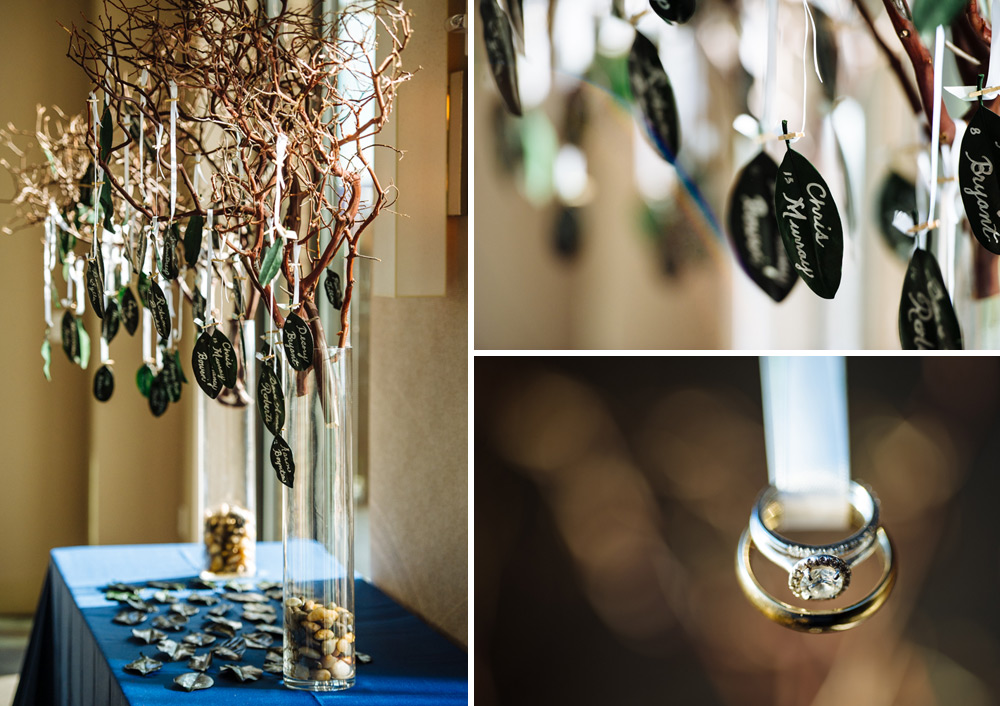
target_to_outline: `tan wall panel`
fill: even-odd
[[[468,635],[468,276],[468,218],[448,217],[447,222],[447,274],[445,297],[373,297],[371,306],[370,367],[370,438],[369,442],[370,512],[372,577],[377,585],[456,641],[467,645]],[[464,63],[464,34],[448,38],[441,25],[438,40],[448,43],[448,67],[418,73],[406,90],[421,90],[422,81],[447,81],[448,70],[458,70]],[[412,130],[421,130],[421,121],[434,120],[434,115],[399,114]],[[465,3],[454,0],[448,6],[451,13],[465,12]],[[399,169],[420,169],[421,165],[403,160]],[[416,11],[434,3],[418,3],[407,6]],[[444,191],[438,201],[444,214]]]
[[[89,377],[66,359],[57,340],[53,343],[52,382],[47,382],[42,373],[39,351],[44,331],[42,303],[42,230],[41,226],[0,238],[0,373],[6,381],[0,394],[0,536],[5,537],[0,554],[0,613],[31,613],[35,608],[48,559],[47,551],[54,546],[86,543],[87,452]],[[65,58],[67,34],[56,24],[55,17],[72,17],[79,9],[79,2],[61,0],[43,4],[13,3],[5,6],[4,20],[0,25],[0,124],[11,122],[23,129],[34,129],[36,104],[82,105],[87,90],[79,74],[71,70]],[[0,174],[0,198],[9,199],[13,191],[8,175]],[[0,222],[5,223],[13,216],[14,208],[0,204]]]
[[[467,641],[468,511],[467,336],[467,219],[450,218],[448,238],[448,295],[442,298],[373,298],[371,337],[370,525],[373,579],[381,588],[464,645]]]
[[[7,538],[0,553],[0,613],[30,613],[35,609],[51,547],[91,543],[159,542],[179,540],[178,513],[190,440],[185,425],[194,388],[185,387],[185,402],[155,421],[133,383],[140,360],[140,344],[122,329],[110,352],[115,360],[116,392],[109,404],[96,403],[91,394],[92,378],[99,364],[98,320],[89,312],[85,320],[93,342],[90,368],[86,372],[68,362],[54,334],[51,384],[42,377],[39,349],[44,329],[41,295],[42,230],[40,226],[0,239],[0,294],[5,305],[0,307],[0,370],[7,380],[0,398],[0,535]],[[33,129],[36,104],[57,105],[71,113],[84,107],[88,88],[82,73],[65,57],[68,37],[56,21],[77,22],[91,3],[71,0],[43,3],[15,3],[5,6],[4,22],[0,24],[0,124],[14,123],[18,128]],[[6,174],[0,175],[0,198],[10,198],[13,189]],[[7,222],[13,214],[12,207],[0,204],[0,222]],[[60,273],[54,279],[64,292]],[[53,313],[56,326],[62,312]]]

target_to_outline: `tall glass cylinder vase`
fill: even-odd
[[[322,365],[299,373],[285,365],[286,438],[295,464],[293,488],[283,486],[284,612],[284,683],[291,688],[326,691],[350,688],[355,682],[354,555],[351,360],[350,349],[328,348]]]
[[[254,322],[243,322],[242,336],[250,353],[243,356],[240,329],[233,321],[223,331],[231,340],[237,352],[238,374],[235,388],[223,390],[215,400],[198,392],[198,465],[200,484],[200,515],[202,519],[205,551],[203,578],[210,580],[223,580],[255,574],[256,510],[256,483],[255,404],[250,381],[254,380],[255,359],[253,355]]]

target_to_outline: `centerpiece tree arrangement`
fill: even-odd
[[[187,302],[196,331],[190,372],[206,395],[236,409],[255,405],[272,438],[270,460],[283,485],[285,562],[285,684],[312,689],[344,688],[354,681],[353,568],[353,509],[350,413],[349,316],[362,237],[390,203],[374,168],[373,139],[387,122],[399,86],[410,77],[400,60],[411,33],[408,13],[396,1],[366,0],[329,15],[317,7],[293,9],[283,0],[268,10],[243,0],[105,0],[102,17],[69,27],[69,55],[95,86],[86,111],[73,117],[40,109],[34,137],[45,159],[35,159],[18,144],[25,135],[10,127],[2,136],[16,157],[2,162],[15,180],[19,227],[45,222],[46,374],[50,352],[52,272],[60,262],[67,285],[61,342],[68,356],[87,368],[90,344],[82,320],[84,291],[101,323],[101,364],[93,388],[98,399],[107,400],[115,388],[109,349],[121,323],[133,336],[143,318],[144,362],[137,375],[137,385],[157,417],[179,398],[186,378],[178,350]],[[227,511],[206,539],[219,545],[218,574],[243,567],[241,516]],[[321,289],[340,316],[333,335],[323,325],[316,298]],[[258,352],[252,322],[261,304],[268,324]],[[247,371],[259,367],[255,391]]]

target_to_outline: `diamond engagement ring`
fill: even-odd
[[[853,481],[850,487],[850,503],[860,529],[842,541],[824,545],[810,545],[792,541],[777,533],[783,523],[785,510],[777,489],[771,486],[761,493],[752,511],[749,526],[743,531],[737,547],[736,570],[741,589],[754,606],[768,618],[784,627],[812,633],[823,633],[846,630],[855,626],[875,613],[887,599],[895,583],[897,567],[891,542],[879,519],[879,501],[871,490]],[[799,598],[807,601],[831,599],[841,594],[851,582],[851,568],[877,553],[882,560],[882,574],[872,591],[859,601],[844,608],[829,610],[812,610],[791,605],[774,597],[763,588],[754,575],[750,560],[752,547],[757,548],[766,558],[789,571],[788,587]]]
[[[850,488],[850,503],[862,526],[854,534],[839,542],[823,545],[812,545],[794,542],[778,534],[783,518],[783,508],[778,491],[774,486],[770,486],[761,493],[751,513],[749,531],[755,547],[768,559],[789,571],[788,585],[793,594],[804,600],[826,600],[836,598],[850,583],[852,567],[868,558],[876,548],[876,534],[879,528],[879,503],[873,492],[864,485],[852,481]]]
[[[839,632],[855,627],[878,611],[890,594],[896,580],[897,570],[892,545],[884,528],[879,528],[875,535],[875,549],[882,557],[883,571],[874,589],[860,601],[841,609],[827,610],[810,610],[791,605],[773,597],[764,589],[753,574],[750,562],[750,549],[754,544],[748,529],[744,530],[739,540],[736,557],[736,572],[742,590],[753,605],[769,619],[783,626],[794,630],[813,633]]]

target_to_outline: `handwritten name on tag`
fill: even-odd
[[[96,372],[93,384],[93,392],[94,396],[98,401],[105,402],[110,399],[114,391],[114,377],[110,368],[106,364]]]
[[[154,377],[151,383],[148,401],[150,409],[154,417],[158,417],[165,413],[169,405],[170,400],[165,381],[162,374]]]
[[[70,362],[77,362],[80,355],[80,344],[78,327],[76,318],[72,312],[66,311],[63,316],[61,322],[61,331],[62,347]]]
[[[507,17],[495,0],[480,0],[480,12],[483,23],[483,35],[491,72],[502,99],[508,111],[514,115],[521,116],[522,112],[519,96],[515,53],[510,23]]]
[[[843,230],[838,210],[825,181],[809,161],[795,150],[788,146],[776,180],[774,203],[780,232],[785,249],[795,271],[818,296],[829,299],[834,297],[840,285],[843,259]]]
[[[728,206],[728,233],[738,261],[745,272],[756,284],[777,302],[781,302],[791,290],[797,280],[790,260],[786,252],[779,229],[775,209],[775,185],[778,173],[778,166],[770,156],[762,151],[746,165],[737,178]]]
[[[217,327],[212,336],[212,358],[217,374],[222,380],[225,386],[231,388],[235,387],[238,373],[236,357],[234,348],[228,337]]]
[[[662,65],[656,47],[642,34],[637,32],[631,49],[628,62],[630,83],[633,95],[644,117],[647,130],[653,144],[663,158],[672,163],[675,159],[681,144],[680,127],[672,85]]]
[[[901,345],[904,350],[958,350],[964,348],[959,323],[937,262],[932,253],[918,248],[912,257],[905,276],[899,311],[899,332]]]
[[[312,365],[314,349],[314,340],[308,325],[296,314],[292,311],[286,318],[283,330],[284,347],[291,367],[298,371],[305,371]]]
[[[162,379],[170,401],[175,403],[180,401],[182,389],[182,374],[179,361],[177,357],[174,353],[164,352],[164,363],[160,375]]]
[[[192,296],[192,318],[195,324],[201,328],[205,326],[205,322],[207,302],[205,298],[200,291],[196,288]]]
[[[294,478],[295,466],[291,450],[286,441],[279,435],[275,435],[270,450],[270,457],[272,465],[280,482],[290,488],[293,488]]]
[[[99,318],[103,318],[104,314],[104,281],[99,263],[97,260],[88,261],[85,278],[85,282],[88,298],[95,312]]]
[[[997,171],[1000,166],[1000,117],[982,105],[977,111],[963,137],[958,168],[959,183],[964,207],[973,233],[982,246],[994,254],[1000,254],[1000,175]]]
[[[223,379],[218,373],[213,360],[213,343],[211,334],[206,331],[200,334],[193,348],[192,357],[192,373],[198,385],[210,398],[215,399],[219,394],[223,386]]]
[[[103,321],[102,328],[102,334],[104,338],[109,344],[115,337],[119,331],[121,315],[119,305],[116,299],[110,298],[108,302]]]
[[[280,382],[274,372],[268,365],[261,365],[261,373],[258,380],[258,389],[257,393],[258,409],[264,426],[275,436],[279,436],[285,420],[284,397]]]
[[[125,287],[121,296],[121,316],[126,329],[130,335],[134,335],[139,323],[139,305],[130,287]]]
[[[171,324],[169,310],[165,296],[159,285],[155,282],[150,281],[148,294],[147,296],[148,306],[153,319],[154,326],[161,339],[166,339],[170,336]]]

